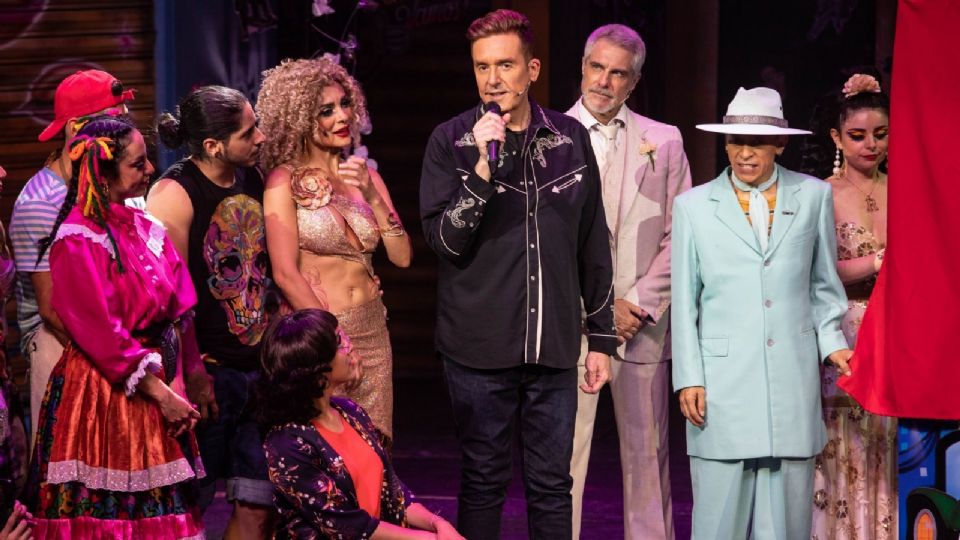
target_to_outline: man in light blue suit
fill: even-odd
[[[809,133],[786,126],[779,94],[770,88],[739,89],[721,124],[700,124],[699,129],[726,134],[726,149],[730,164],[715,180],[677,196],[673,211],[672,308],[673,381],[687,425],[687,442],[694,490],[693,539],[762,539],[797,540],[810,538],[814,457],[824,448],[826,434],[821,414],[819,360],[834,362],[846,374],[851,353],[839,326],[848,303],[836,270],[836,246],[831,188],[826,183],[776,165],[789,135]]]

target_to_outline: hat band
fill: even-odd
[[[760,115],[725,115],[723,118],[723,124],[751,124],[755,125],[759,124],[764,125],[770,125],[782,128],[787,128],[788,124],[785,119],[776,117]]]

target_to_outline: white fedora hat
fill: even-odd
[[[721,124],[702,124],[695,126],[701,130],[718,133],[753,135],[788,135],[811,134],[812,132],[788,127],[788,123],[783,116],[783,110],[780,96],[778,92],[772,89],[764,87],[753,88],[748,90],[740,87],[736,95],[728,106],[727,112]]]

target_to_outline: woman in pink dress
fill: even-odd
[[[190,314],[196,298],[190,276],[160,223],[141,211],[123,206],[124,199],[143,195],[153,169],[142,136],[129,122],[117,118],[101,117],[90,120],[70,143],[74,174],[70,180],[68,195],[50,237],[43,242],[42,252],[49,247],[53,285],[52,303],[71,339],[50,378],[42,406],[26,501],[35,518],[34,535],[41,538],[201,538],[204,533],[193,495],[192,481],[203,474],[192,429],[200,415],[184,397],[182,353],[196,363],[195,341],[186,339],[182,350],[178,335],[192,325]]]

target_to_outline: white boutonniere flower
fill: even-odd
[[[641,155],[646,156],[650,163],[653,171],[655,172],[655,154],[658,146],[654,143],[648,142],[645,137],[641,139],[641,143],[639,147],[639,151]]]

